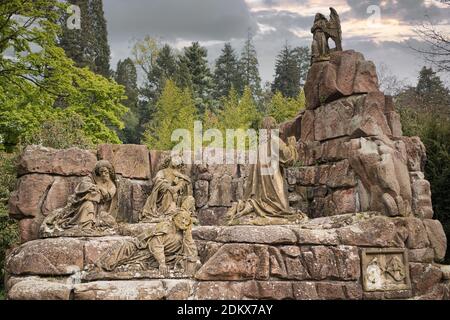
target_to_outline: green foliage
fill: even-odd
[[[295,48],[293,49],[286,44],[277,57],[275,69],[275,78],[272,84],[272,91],[275,92],[279,91],[284,95],[282,96],[293,98],[298,96],[301,86],[304,82],[306,77],[307,69],[309,66],[309,50],[306,48]]]
[[[13,245],[18,242],[18,235],[17,222],[16,222],[8,217],[8,211],[7,202],[11,192],[14,188],[16,181],[15,162],[16,154],[9,154],[0,151],[0,177],[3,177],[0,180],[0,279],[4,280],[4,267],[6,250],[7,250]],[[3,290],[3,281],[0,281],[0,294]]]
[[[78,67],[89,67],[90,70],[106,77],[110,77],[110,49],[108,41],[106,22],[104,15],[102,0],[66,0],[68,4],[76,5],[80,7],[81,15],[81,29],[69,29],[67,26],[67,21],[69,14],[65,13],[60,21],[62,29],[62,34],[59,41],[60,46],[64,48],[66,55],[74,61]]]
[[[237,92],[233,87],[230,91],[228,97],[222,99],[223,109],[220,113],[219,120],[220,128],[225,132],[226,129],[243,129],[256,128],[260,119],[260,115],[258,112],[250,87],[246,86],[242,96],[240,99]]]
[[[261,80],[259,72],[259,64],[256,50],[255,48],[250,34],[249,34],[242,50],[241,55],[239,62],[239,69],[241,73],[242,83],[241,87],[244,88],[246,85],[250,88],[255,100],[259,100],[262,91],[261,86]]]
[[[184,77],[190,80],[191,84],[190,88],[193,94],[198,113],[203,115],[207,107],[211,105],[212,93],[212,89],[213,85],[211,72],[208,65],[207,56],[207,50],[197,42],[193,42],[191,46],[184,48],[184,54],[179,58],[180,68],[188,72]]]
[[[55,22],[59,19],[63,5],[56,0],[23,1],[13,0],[6,5],[2,5],[0,11],[0,96],[0,140],[1,148],[11,149],[40,130],[42,123],[49,119],[61,118],[61,111],[68,117],[75,114],[79,116],[84,123],[83,128],[84,134],[94,143],[107,142],[116,143],[120,142],[115,130],[123,128],[122,117],[127,110],[121,103],[124,91],[122,87],[111,81],[90,71],[86,68],[81,69],[75,66],[73,61],[66,56],[63,49],[56,45],[59,28]]]
[[[278,123],[281,123],[288,120],[292,120],[299,112],[305,108],[306,101],[303,89],[296,98],[285,98],[282,93],[278,91],[272,98],[268,110],[268,114],[276,119]]]
[[[214,96],[216,99],[228,96],[231,89],[233,87],[241,94],[243,90],[242,85],[242,81],[237,58],[233,48],[230,43],[226,43],[223,49],[222,48],[222,53],[217,60],[215,65],[214,78]]]
[[[156,111],[152,120],[148,124],[143,137],[143,143],[147,145],[150,149],[163,150],[169,150],[179,142],[172,142],[171,139],[172,134],[175,129],[186,129],[190,131],[192,137],[195,117],[195,106],[191,93],[188,88],[184,89],[180,89],[172,80],[168,80],[162,93],[156,105]]]
[[[431,69],[423,68],[420,73],[417,87],[408,89],[401,93],[396,99],[397,108],[401,116],[402,125],[404,134],[408,136],[419,136],[426,147],[427,155],[427,163],[425,167],[425,174],[431,185],[433,207],[435,216],[443,225],[447,237],[450,238],[450,199],[448,196],[450,189],[450,120],[449,116],[450,112],[450,93],[444,86],[442,82]],[[447,262],[450,261],[449,251],[447,254]]]

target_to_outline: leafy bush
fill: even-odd
[[[6,251],[19,240],[18,233],[17,222],[9,218],[8,213],[7,201],[8,201],[10,192],[14,188],[16,179],[15,164],[16,154],[8,154],[0,151],[0,175],[2,178],[0,181],[0,280],[0,299],[2,299],[2,294],[4,283],[3,284],[4,274],[4,267]]]

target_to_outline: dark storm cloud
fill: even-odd
[[[342,17],[344,19],[348,17],[355,18],[367,18],[370,13],[366,11],[370,5],[376,5],[380,7],[381,18],[392,18],[408,24],[416,24],[429,19],[436,23],[449,19],[450,15],[450,6],[439,6],[439,0],[356,0],[347,0],[347,4],[351,7],[350,11],[343,14]],[[430,6],[425,6],[426,1]],[[386,4],[381,5],[382,2]]]
[[[121,39],[140,38],[147,34],[160,37],[169,40],[180,38],[198,40],[225,40],[235,37],[245,37],[248,28],[257,29],[256,25],[244,0],[142,0],[106,0],[104,3],[105,11],[108,21],[108,31],[113,34],[115,39]]]

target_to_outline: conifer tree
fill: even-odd
[[[220,113],[220,121],[221,127],[224,131],[227,129],[243,129],[256,128],[260,116],[257,109],[250,87],[246,86],[242,96],[239,100],[239,96],[237,92],[234,88],[231,89],[228,97],[222,99],[223,109]]]
[[[296,55],[294,50],[293,50],[286,44],[282,50],[278,55],[276,60],[275,73],[275,78],[272,84],[272,92],[282,92],[283,96],[292,98],[298,96],[300,89],[300,71]]]
[[[116,82],[124,86],[125,88],[125,94],[128,98],[122,103],[130,109],[124,117],[124,121],[125,127],[123,131],[118,134],[122,142],[136,144],[140,142],[140,136],[141,134],[139,118],[138,101],[137,73],[135,65],[130,58],[118,62],[115,77]]]
[[[175,79],[178,70],[176,57],[171,47],[166,43],[160,50],[156,58],[155,63],[151,72],[151,81],[152,81],[157,93],[160,94],[165,86],[165,82],[170,79]]]
[[[66,23],[68,16],[67,14],[61,19],[62,35],[59,40],[59,44],[65,51],[68,57],[75,61],[77,67],[88,67],[95,73],[108,77],[110,76],[110,48],[108,44],[107,27],[103,9],[103,0],[67,0],[68,3],[79,6],[81,13],[81,29],[69,29]]]
[[[251,33],[249,33],[246,41],[242,50],[240,59],[239,64],[239,68],[241,73],[242,81],[242,87],[249,86],[256,99],[259,99],[261,92],[261,79],[259,73],[259,64],[256,50],[252,41]]]
[[[214,78],[214,98],[219,98],[224,97],[228,95],[233,86],[240,94],[243,88],[241,88],[242,82],[241,76],[239,70],[238,60],[234,51],[230,43],[226,43],[223,49],[222,48],[222,53],[217,60],[215,65]]]
[[[297,97],[293,98],[284,97],[280,91],[277,91],[273,96],[268,109],[268,114],[276,119],[278,123],[281,123],[293,119],[299,112],[305,108],[305,96],[302,90]]]
[[[212,86],[212,78],[207,59],[207,50],[197,42],[193,42],[191,46],[184,48],[184,53],[179,60],[180,68],[184,72],[188,72],[183,76],[185,84],[190,80],[191,84],[191,88],[195,99],[195,103],[199,114],[204,114],[207,107],[211,104]]]

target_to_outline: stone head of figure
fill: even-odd
[[[261,123],[261,129],[266,129],[269,133],[271,130],[278,129],[278,125],[276,119],[270,116],[263,118],[263,119]]]
[[[109,161],[105,160],[102,160],[98,161],[95,167],[95,175],[104,181],[110,180],[115,181],[114,177],[115,175],[113,167]]]
[[[315,16],[315,18],[314,22],[317,22],[321,20],[326,20],[326,18],[323,14],[319,13],[318,12]]]
[[[184,231],[188,229],[192,223],[191,215],[189,211],[183,210],[179,210],[175,215],[173,218],[173,223],[174,221],[175,227],[179,230]]]

